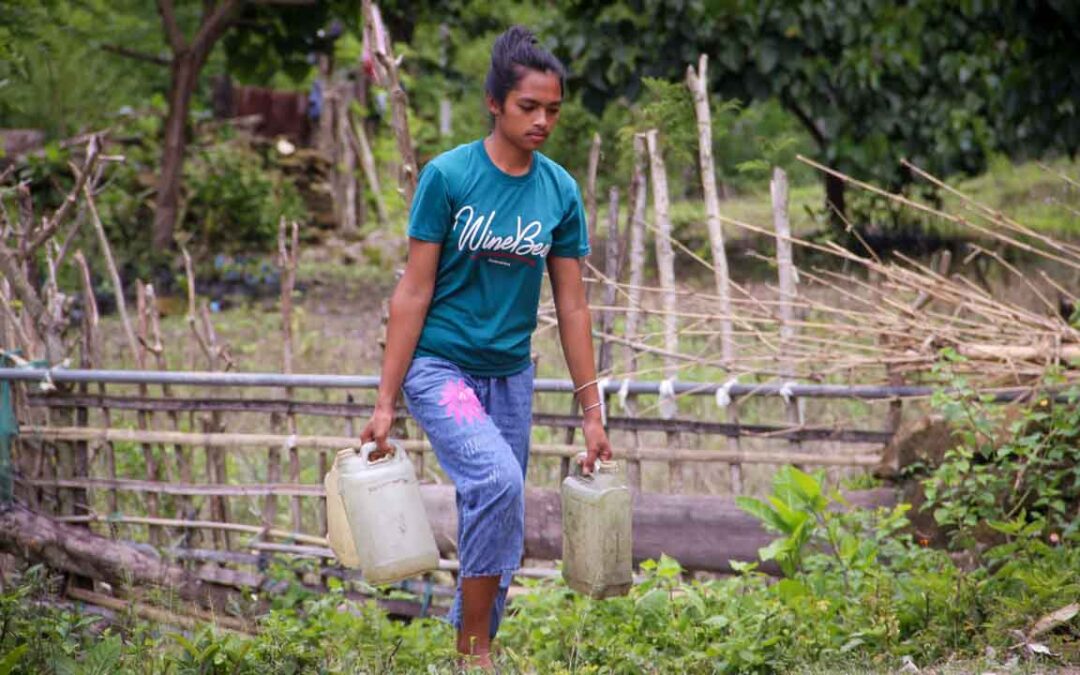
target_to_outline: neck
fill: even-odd
[[[495,129],[489,136],[484,139],[484,146],[492,162],[501,170],[510,175],[519,176],[526,174],[530,169],[533,158],[531,150],[523,150],[510,142]]]

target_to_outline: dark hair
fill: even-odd
[[[535,36],[529,29],[516,24],[504,32],[495,40],[492,50],[490,67],[486,78],[485,87],[486,93],[500,105],[504,103],[508,94],[524,76],[526,69],[552,73],[558,76],[561,88],[564,88],[566,72],[562,63],[548,51],[539,46]]]

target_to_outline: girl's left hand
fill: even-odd
[[[583,422],[583,428],[586,444],[586,457],[581,463],[583,474],[589,475],[594,471],[596,460],[610,461],[614,455],[601,419],[597,418],[586,418]]]

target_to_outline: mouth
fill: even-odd
[[[527,138],[535,142],[542,142],[547,139],[548,134],[544,133],[536,132],[529,132],[525,134],[526,138]]]

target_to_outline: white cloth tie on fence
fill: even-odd
[[[785,404],[789,404],[794,395],[792,387],[797,384],[795,381],[788,381],[783,383],[778,393],[783,397]]]
[[[52,378],[52,373],[57,370],[69,368],[70,364],[70,358],[66,358],[58,364],[57,364],[48,368],[44,373],[44,377],[39,386],[40,391],[44,393],[46,392],[55,391],[57,388]]]
[[[732,402],[730,391],[733,386],[738,383],[738,377],[732,377],[716,390],[716,402],[719,408],[727,408]]]
[[[626,412],[627,410],[627,399],[629,391],[629,386],[630,382],[629,378],[624,378],[621,383],[617,395],[620,409]]]
[[[674,418],[677,412],[677,404],[674,391],[674,382],[673,377],[662,381],[659,385],[659,411],[662,418],[666,419],[670,419]]]
[[[784,398],[785,404],[790,404],[793,397],[796,398],[796,409],[799,426],[804,425],[805,415],[805,406],[806,402],[804,398],[799,397],[795,397],[792,388],[798,384],[796,381],[787,381],[782,384],[779,394]]]
[[[283,449],[287,451],[296,448],[298,439],[296,434],[291,434],[283,441]]]
[[[598,379],[597,383],[601,414],[602,424],[605,428],[607,425],[607,410],[605,397],[605,393],[611,381],[609,377],[603,377]]]

